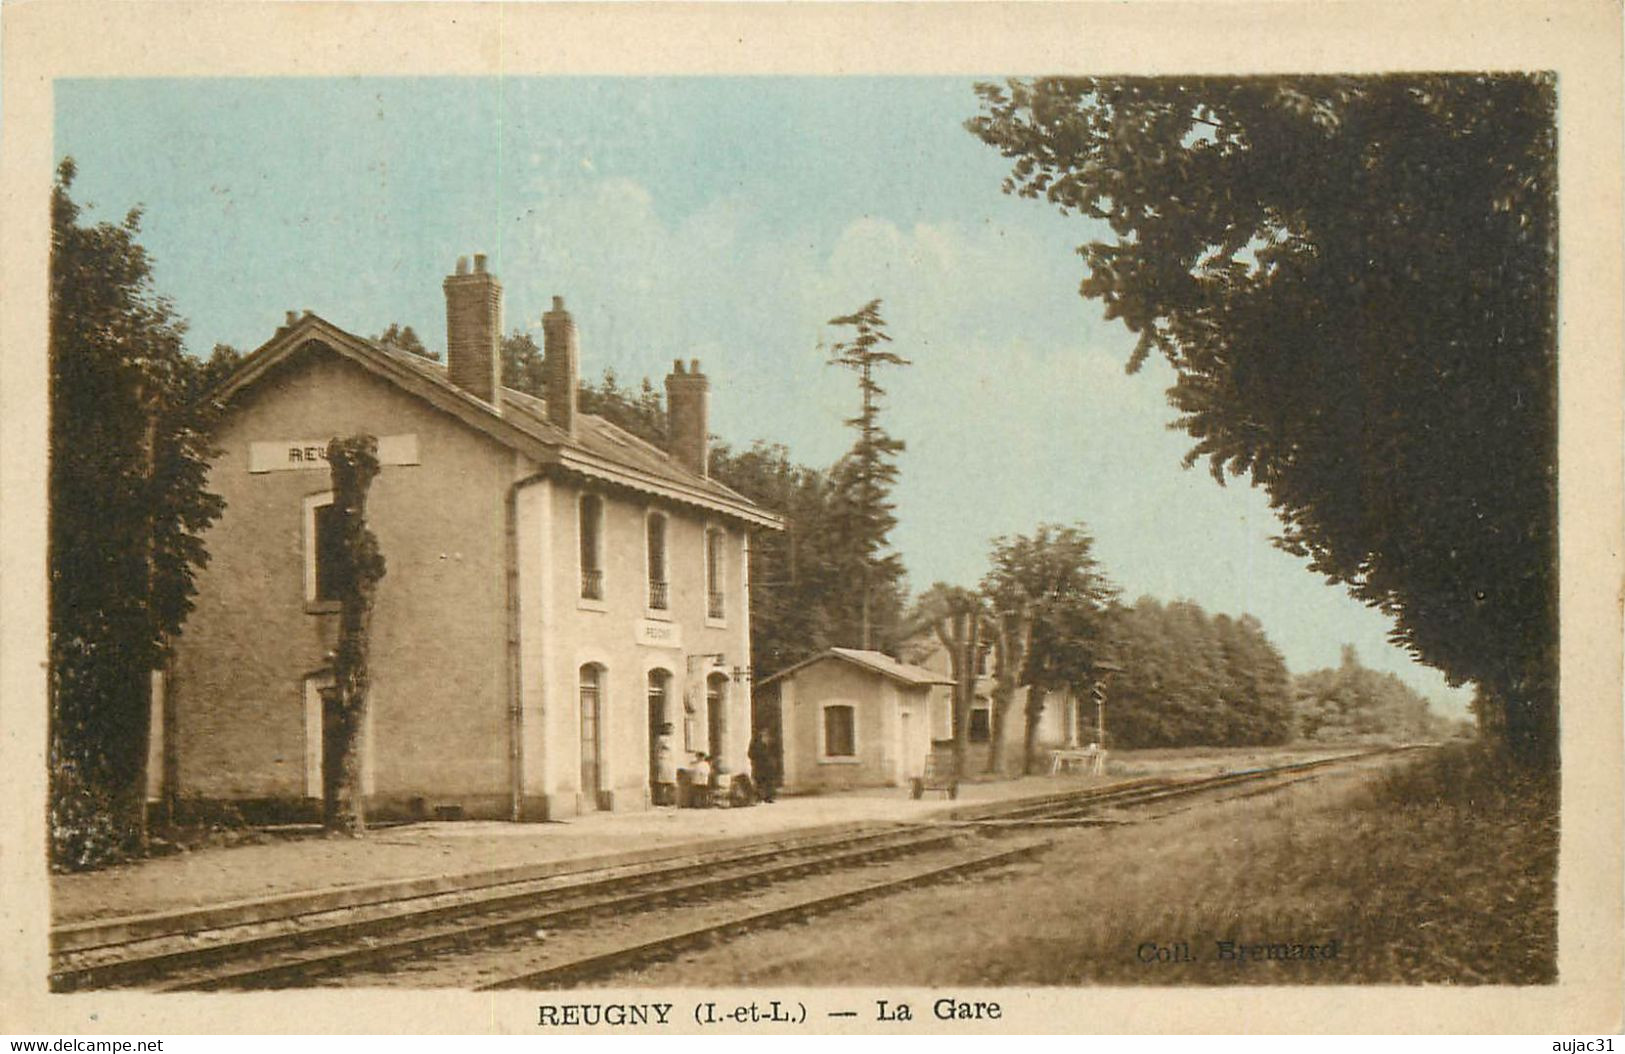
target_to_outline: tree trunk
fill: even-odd
[[[959,611],[951,614],[935,626],[939,640],[948,653],[953,684],[951,696],[952,736],[952,752],[956,776],[963,775],[966,763],[970,704],[974,694],[974,674],[975,622],[968,612]]]
[[[1014,701],[1022,658],[1020,651],[1021,635],[1007,617],[1001,616],[996,624],[995,634],[995,687],[990,718],[990,748],[986,772],[1001,776],[1005,769],[1004,745],[1009,721],[1009,713]]]
[[[1038,728],[1045,706],[1047,689],[1037,684],[1030,684],[1025,711],[1025,727],[1023,761],[1023,775],[1032,775],[1036,769],[1037,739]]]
[[[336,506],[339,510],[342,556],[336,569],[340,602],[340,627],[334,662],[337,732],[333,740],[339,756],[335,781],[324,787],[324,824],[330,832],[361,835],[366,827],[361,748],[366,719],[370,681],[369,659],[370,617],[375,587],[384,572],[375,537],[366,525],[365,513],[368,490],[378,471],[375,438],[360,436],[333,440],[327,449]]]

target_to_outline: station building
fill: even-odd
[[[372,816],[545,820],[594,810],[642,808],[650,801],[653,743],[660,727],[669,725],[675,749],[710,752],[725,769],[745,770],[750,728],[748,557],[752,531],[780,529],[779,519],[708,476],[708,381],[697,363],[675,363],[666,383],[671,439],[662,450],[579,408],[577,328],[559,297],[543,318],[545,399],[501,386],[502,286],[479,255],[444,280],[448,336],[445,366],[350,333],[311,313],[293,316],[216,394],[222,409],[209,485],[228,505],[206,537],[210,558],[168,676],[157,735],[164,791],[180,803],[224,800],[278,815],[317,812],[333,754],[325,739],[339,611],[325,568],[337,537],[325,448],[333,436],[376,435],[382,468],[368,492],[367,519],[387,564],[371,619],[369,713],[361,738],[362,787]]]

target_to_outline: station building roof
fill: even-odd
[[[384,343],[352,334],[308,311],[279,330],[214,391],[212,400],[226,407],[267,377],[304,356],[326,349],[535,461],[547,471],[584,478],[712,512],[757,528],[783,529],[783,520],[725,485],[688,469],[669,454],[598,415],[578,414],[573,435],[548,421],[545,400],[510,388],[500,389],[500,409],[455,384],[442,364]]]

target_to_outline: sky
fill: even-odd
[[[785,444],[798,462],[827,466],[850,447],[858,395],[852,374],[827,364],[831,320],[879,297],[896,351],[912,363],[885,373],[884,425],[903,442],[893,538],[917,590],[939,580],[973,587],[985,571],[991,539],[1052,523],[1086,523],[1106,571],[1128,598],[1192,599],[1213,613],[1256,615],[1295,673],[1337,665],[1343,643],[1354,644],[1364,665],[1395,673],[1450,715],[1464,714],[1469,695],[1386,641],[1390,622],[1270,543],[1279,528],[1262,491],[1181,466],[1190,438],[1169,428],[1171,370],[1158,359],[1126,375],[1133,337],[1076,292],[1085,272],[1076,248],[1101,232],[1049,205],[1001,193],[1009,163],[962,128],[979,111],[972,80],[957,78],[563,78],[106,79],[58,81],[55,151],[78,161],[74,195],[96,219],[117,219],[139,204],[157,287],[189,323],[188,350],[205,356],[217,342],[251,350],[270,338],[287,310],[312,310],[345,330],[373,336],[394,322],[412,326],[431,349],[445,348],[442,281],[460,256],[483,251],[504,287],[505,329],[540,331],[540,315],[559,294],[579,324],[583,377],[663,378],[673,358],[699,358],[712,383],[711,430],[737,447],[759,439]]]

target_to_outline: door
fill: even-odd
[[[591,808],[598,808],[602,787],[601,770],[601,671],[596,665],[581,668],[580,699],[580,785],[581,793]]]
[[[727,701],[727,677],[722,674],[714,674],[707,681],[707,749],[712,758],[713,770],[723,763],[723,749],[727,725],[725,712]]]

